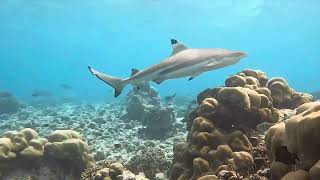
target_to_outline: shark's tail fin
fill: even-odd
[[[96,76],[98,78],[114,88],[115,89],[115,93],[114,97],[118,97],[121,93],[126,84],[125,84],[121,78],[118,78],[107,75],[100,72],[92,68],[93,67],[88,66],[88,68],[92,74]]]

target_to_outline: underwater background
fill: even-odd
[[[203,74],[190,82],[186,79],[170,80],[156,87],[162,96],[176,93],[180,95],[194,96],[202,89],[223,84],[225,78],[245,68],[260,69],[266,72],[271,76],[281,76],[286,78],[291,85],[299,91],[312,92],[320,89],[318,77],[318,72],[320,65],[319,57],[320,38],[319,34],[320,24],[320,2],[316,0],[282,0],[278,1],[254,0],[245,0],[241,1],[231,0],[220,1],[216,0],[178,0],[172,1],[150,0],[92,0],[88,1],[80,0],[61,1],[57,0],[0,0],[0,89],[7,90],[11,92],[21,99],[30,100],[33,89],[42,89],[50,91],[56,95],[71,96],[79,100],[96,101],[113,101],[113,89],[100,82],[90,74],[86,66],[90,65],[108,74],[120,77],[130,76],[131,68],[144,69],[168,57],[171,52],[170,38],[175,38],[192,48],[222,48],[246,51],[249,56],[236,65]],[[63,83],[73,87],[72,91],[67,93],[58,86]]]
[[[320,1],[314,0],[105,0],[0,0],[0,180],[185,180],[320,180],[320,86],[319,82],[320,54]],[[159,85],[152,82],[128,87],[118,98],[114,98],[114,89],[98,79],[104,79],[115,86],[119,92],[123,83],[112,77],[104,77],[92,68],[114,77],[125,78],[138,69],[143,70],[164,60],[174,51],[180,48],[178,41],[191,48],[221,48],[236,51],[231,58],[222,58],[221,54],[214,54],[214,62],[207,63],[205,68],[213,68],[232,63],[242,58],[245,52],[249,55],[234,65],[201,74],[191,81],[186,78],[169,80]],[[200,52],[191,62],[198,57],[212,57],[212,51],[201,51],[185,50],[174,55],[173,58]],[[162,71],[170,74],[174,68],[184,68],[191,71],[195,64],[188,68],[176,64]],[[151,79],[160,81],[163,76]],[[132,78],[140,78],[141,73]]]

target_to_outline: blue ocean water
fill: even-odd
[[[60,95],[66,93],[58,86],[62,83],[68,84],[73,87],[72,92],[66,92],[79,99],[96,101],[108,99],[113,100],[113,89],[98,80],[89,73],[87,66],[90,65],[101,71],[114,76],[123,77],[129,76],[132,68],[143,69],[159,62],[171,53],[170,38],[176,38],[190,47],[199,48],[224,48],[245,51],[250,55],[234,66],[206,73],[189,82],[187,79],[171,80],[159,85],[155,85],[162,95],[177,93],[181,95],[195,96],[199,92],[205,88],[224,84],[225,78],[246,68],[259,69],[265,71],[269,77],[282,76],[288,80],[291,86],[299,91],[310,92],[320,89],[319,79],[320,31],[320,1],[314,0],[189,0],[175,0],[171,1],[157,0],[70,0],[66,1],[56,0],[0,0],[0,90],[8,90],[21,99],[30,99],[33,89],[45,89]]]

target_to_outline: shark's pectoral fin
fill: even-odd
[[[213,62],[206,64],[205,67],[212,67],[218,65],[220,63],[217,61],[213,61]]]
[[[181,43],[174,39],[171,39],[172,49],[172,51],[171,56],[176,54],[177,53],[182,51],[188,49],[185,45]]]
[[[131,72],[132,70],[131,76],[132,76],[138,73],[140,71],[137,69],[132,69]]]
[[[196,74],[192,74],[189,78],[188,81],[194,80],[193,79],[201,74],[202,73],[194,73]]]
[[[160,84],[166,80],[164,79],[154,79],[153,82],[157,83],[155,84]]]

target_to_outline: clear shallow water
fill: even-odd
[[[187,79],[171,80],[166,82],[157,87],[162,95],[175,93],[189,95],[193,95],[205,88],[223,84],[225,78],[245,68],[260,69],[268,73],[268,77],[283,76],[288,80],[291,86],[300,91],[315,91],[320,89],[318,74],[320,63],[319,59],[320,37],[319,31],[320,27],[320,2],[316,0],[284,0],[280,1],[252,0],[243,1],[227,0],[222,1],[214,0],[201,0],[197,1],[189,0],[163,1],[158,0],[93,0],[89,1],[79,0],[62,1],[58,0],[0,0],[0,88],[11,91],[20,98],[30,99],[33,89],[46,89],[63,96],[65,92],[58,85],[62,83],[70,84],[73,88],[69,95],[86,100],[103,100],[107,98],[112,100],[113,93],[112,89],[99,81],[91,75],[87,69],[87,65],[91,65],[97,69],[115,76],[124,77],[130,75],[131,68],[143,69],[159,62],[171,53],[170,38],[176,38],[188,46],[197,48],[216,47],[239,50],[248,52],[249,56],[234,66],[203,74],[189,83]]]

